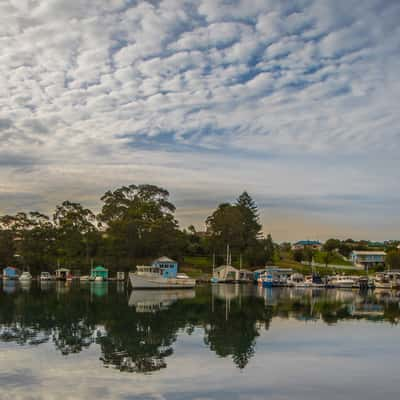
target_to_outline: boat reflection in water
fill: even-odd
[[[153,312],[165,310],[169,308],[172,304],[179,300],[188,299],[194,299],[196,294],[195,290],[189,289],[182,289],[178,290],[149,290],[141,291],[133,290],[130,295],[128,305],[132,307],[134,305],[136,312],[140,313]]]
[[[191,340],[200,340],[202,345],[217,357],[229,360],[240,369],[245,369],[256,355],[257,341],[265,339],[266,333],[272,326],[281,324],[282,319],[290,319],[290,326],[301,329],[303,321],[312,320],[324,325],[333,326],[339,322],[363,320],[385,322],[391,325],[397,324],[400,320],[399,298],[395,292],[381,293],[340,290],[324,290],[308,288],[262,288],[252,285],[234,285],[220,284],[199,286],[193,289],[155,290],[126,292],[123,286],[107,282],[94,282],[89,285],[78,283],[52,282],[50,286],[32,281],[32,286],[24,292],[18,282],[3,282],[3,290],[0,294],[0,343],[17,343],[22,346],[49,344],[46,348],[64,355],[79,353],[93,345],[101,365],[125,372],[150,373],[167,367],[168,360],[180,343],[179,338],[196,331]]]

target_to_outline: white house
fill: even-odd
[[[353,251],[350,255],[350,259],[354,265],[361,265],[365,268],[370,267],[374,267],[380,265],[384,265],[385,261],[386,252],[382,251]]]

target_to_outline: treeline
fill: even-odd
[[[51,216],[36,212],[20,212],[14,215],[4,215],[0,217],[0,266],[14,265],[21,268],[27,268],[34,273],[45,270],[53,271],[58,265],[87,271],[92,264],[102,264],[113,270],[125,270],[132,269],[136,263],[149,261],[156,256],[165,255],[181,260],[184,255],[217,255],[217,262],[222,262],[227,243],[235,255],[241,255],[244,263],[249,266],[262,265],[273,259],[275,247],[270,236],[265,239],[261,234],[261,228],[257,205],[245,191],[233,204],[227,203],[221,204],[206,220],[207,232],[196,232],[193,226],[186,230],[181,230],[175,217],[175,207],[169,199],[169,192],[163,188],[146,184],[125,186],[112,191],[107,191],[101,198],[101,212],[97,215],[91,210],[76,202],[66,201],[58,205]]]

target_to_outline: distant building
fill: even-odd
[[[361,265],[365,268],[371,267],[375,267],[380,265],[384,265],[385,261],[386,252],[382,251],[351,251],[350,258],[351,262],[355,265]]]
[[[96,278],[100,278],[104,280],[107,280],[109,276],[109,272],[108,271],[105,267],[101,266],[97,266],[91,270],[91,278],[96,279]]]
[[[314,250],[320,250],[322,249],[322,245],[319,241],[309,240],[303,240],[297,242],[292,245],[292,250],[304,250],[304,248],[308,247],[313,249]]]
[[[155,267],[159,267],[162,272],[162,276],[165,278],[174,278],[177,276],[178,270],[178,262],[167,257],[163,256],[153,261],[152,266]]]

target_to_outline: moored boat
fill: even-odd
[[[53,278],[49,272],[41,272],[39,277],[40,281],[49,281],[53,280]]]
[[[357,283],[356,280],[350,277],[343,275],[336,275],[334,276],[329,278],[328,281],[328,286],[331,287],[335,288],[352,289],[353,287],[357,287]]]
[[[23,273],[19,276],[19,281],[27,282],[32,280],[32,274],[31,276],[30,272],[26,271],[25,272],[21,272]]]
[[[161,268],[156,266],[137,266],[137,271],[133,273],[129,273],[129,277],[131,285],[133,289],[149,289],[186,288],[194,288],[196,283],[194,279],[189,278],[186,274],[178,274],[174,277],[165,277],[163,276]]]

